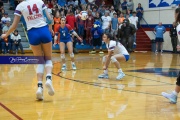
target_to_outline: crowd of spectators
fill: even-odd
[[[20,49],[22,54],[24,54],[23,48],[21,42],[21,37],[19,33],[18,34],[18,30],[15,30],[14,33],[11,34],[11,35],[4,39],[0,39],[0,53],[7,54],[5,53],[10,53],[10,52],[14,54],[18,52],[19,51],[17,51],[19,47]],[[4,3],[5,3],[9,2],[5,0],[0,0],[0,35],[3,34],[5,34],[9,29],[12,22],[10,16],[9,18],[8,13],[9,12],[5,11],[4,7]],[[14,2],[17,6],[17,1],[15,1]]]
[[[56,25],[57,27],[60,23],[60,18],[62,17],[66,17],[67,23],[68,24],[75,30],[76,30],[79,35],[84,40],[81,44],[79,40],[78,42],[73,36],[74,46],[75,48],[77,44],[85,45],[83,44],[89,45],[93,44],[92,43],[91,27],[91,23],[93,25],[94,21],[100,21],[103,31],[103,32],[107,32],[111,33],[116,36],[118,33],[119,26],[123,23],[124,19],[129,19],[130,22],[135,25],[136,28],[140,27],[140,21],[142,17],[143,13],[143,7],[142,9],[140,2],[135,10],[134,7],[134,4],[132,0],[112,0],[112,4],[106,4],[111,2],[106,0],[105,1],[101,0],[43,0],[46,5],[48,8],[48,12],[51,13],[54,19],[54,32],[56,29]],[[7,30],[3,31],[2,30],[4,26],[6,30],[9,26],[9,22],[11,22],[12,21],[8,17],[8,14],[4,11],[3,6],[3,2],[0,1],[1,10],[0,8],[1,26],[1,30],[3,33]],[[11,8],[9,9],[14,10],[15,8],[22,0],[9,0]],[[81,19],[79,14],[83,13],[81,12],[83,11],[87,11],[88,15],[88,16],[87,20],[83,20]],[[132,15],[133,11],[134,9],[135,11],[134,14],[139,18],[135,19],[130,17],[134,17],[134,15]],[[5,17],[7,22],[2,22]],[[135,35],[134,37],[134,45],[135,43]],[[7,52],[1,51],[5,54]],[[118,38],[116,37],[116,39],[120,39]],[[2,39],[1,42],[3,42]],[[13,44],[12,41],[11,44]],[[8,21],[7,18],[9,19]],[[2,50],[2,45],[1,48]]]

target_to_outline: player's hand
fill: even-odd
[[[180,51],[180,46],[178,44],[176,48],[177,48],[177,51]]]
[[[82,38],[78,37],[78,40],[80,40],[80,42],[83,42]]]
[[[2,34],[1,37],[3,39],[7,38],[7,35],[6,34]]]

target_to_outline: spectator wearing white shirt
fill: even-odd
[[[127,10],[131,10],[130,11],[131,14],[134,8],[134,2],[133,4],[132,0],[129,0],[129,2],[127,2]]]
[[[102,21],[102,28],[104,33],[108,33],[110,29],[111,23],[111,17],[109,16],[109,12],[106,11],[105,14],[106,15],[101,17]]]
[[[8,18],[8,13],[4,13],[4,17],[1,18],[1,21],[3,25],[3,28],[5,26],[6,22],[11,22],[11,18],[9,16]]]
[[[129,19],[132,25],[133,24],[137,30],[138,18],[136,15],[136,12],[134,10],[133,14],[134,15],[129,18]],[[136,44],[136,31],[133,36],[134,44],[135,46]]]
[[[10,22],[8,21],[7,21],[2,30],[3,35],[4,34],[9,30],[10,26]]]
[[[18,32],[18,30],[15,30],[13,34],[11,34],[12,46],[13,54],[17,53],[16,49],[18,49],[18,46],[20,48],[21,52],[21,54],[24,54],[23,47],[21,43],[21,36]]]

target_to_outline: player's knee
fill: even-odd
[[[117,62],[117,59],[113,56],[111,56],[111,62],[113,63]]]
[[[46,60],[45,67],[53,67],[52,60]]]
[[[74,53],[72,53],[74,52],[70,53],[70,57],[73,58],[74,57]]]
[[[61,54],[61,59],[65,59],[65,54]]]
[[[38,64],[36,69],[36,73],[44,73],[44,64]]]

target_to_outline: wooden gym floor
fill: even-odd
[[[44,89],[44,101],[38,101],[35,99],[35,95],[37,88],[36,74],[34,65],[0,65],[0,120],[74,120],[107,120],[111,119],[116,120],[180,120],[180,102],[179,98],[177,104],[170,104],[169,101],[161,96],[161,92],[171,90],[175,88],[176,77],[179,70],[180,58],[178,54],[173,54],[167,53],[154,55],[156,54],[149,52],[145,53],[132,53],[129,61],[120,64],[126,76],[120,81],[116,81],[115,79],[117,75],[117,70],[111,63],[109,73],[110,79],[106,80],[98,79],[97,76],[102,73],[102,66],[101,64],[102,56],[98,54],[94,55],[82,54],[75,55],[76,59],[77,70],[73,72],[70,68],[70,61],[68,53],[66,56],[68,69],[65,73],[61,71],[60,56],[59,54],[53,54],[53,61],[54,65],[53,72],[53,83],[55,90],[55,95],[52,97],[48,95],[45,86]]]

